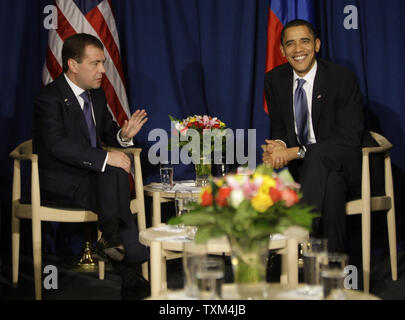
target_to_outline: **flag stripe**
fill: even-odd
[[[115,23],[115,18],[112,7],[110,1],[103,1],[97,6],[104,18],[104,20],[108,27],[116,45],[119,52],[120,52],[120,44],[118,36],[118,32]]]
[[[54,55],[49,47],[47,49],[46,63],[47,69],[52,78],[54,79],[60,75],[62,71],[61,65],[59,64]]]

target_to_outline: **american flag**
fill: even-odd
[[[106,72],[102,81],[102,87],[105,92],[108,106],[114,118],[120,126],[130,117],[130,111],[126,91],[123,68],[120,57],[120,47],[111,0],[55,0],[55,5],[57,9],[57,29],[49,31],[48,38],[48,44],[46,56],[46,61],[43,70],[42,80],[44,85],[51,82],[62,73],[62,60],[61,55],[63,43],[67,38],[77,33],[87,33],[99,38],[104,45],[104,52],[106,57],[105,68]]]

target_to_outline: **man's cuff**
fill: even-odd
[[[123,141],[120,136],[121,130],[122,129],[120,129],[117,134],[117,140],[119,144],[123,147],[130,147],[134,145],[133,141],[132,139],[128,141]]]
[[[107,153],[103,166],[101,171],[104,172],[105,170],[106,164],[107,166],[108,157],[108,153]]]

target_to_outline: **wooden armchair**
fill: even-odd
[[[32,219],[32,225],[33,258],[34,268],[35,299],[42,300],[42,287],[41,283],[42,267],[42,252],[41,221],[64,222],[94,222],[98,220],[97,215],[93,212],[88,210],[73,208],[54,207],[41,205],[40,194],[40,183],[38,165],[38,155],[32,153],[32,140],[29,140],[19,145],[9,154],[14,160],[14,167],[12,197],[12,283],[15,288],[18,284],[19,257],[20,237],[20,219]],[[136,199],[131,200],[131,212],[137,213],[138,229],[140,231],[146,228],[142,175],[140,159],[141,148],[128,148],[126,149],[117,149],[128,154],[132,154],[134,158],[135,176],[135,183]],[[31,162],[31,203],[26,204],[21,201],[21,170],[20,161],[27,160]],[[99,261],[99,279],[104,279],[105,266],[103,261]],[[142,268],[144,276],[147,278],[148,265],[145,263]],[[114,148],[105,148],[111,150]],[[99,232],[98,237],[102,234]]]
[[[386,138],[376,133],[372,132],[370,133],[379,146],[375,147],[364,147],[362,150],[363,157],[362,168],[362,183],[361,198],[357,200],[351,201],[346,203],[346,215],[352,215],[361,214],[362,226],[362,258],[363,270],[364,292],[369,294],[370,286],[370,256],[371,212],[382,211],[387,211],[387,223],[389,239],[390,257],[392,278],[395,282],[397,279],[397,254],[396,235],[395,212],[393,183],[391,163],[390,152],[392,145]],[[370,169],[370,162],[369,155],[372,153],[384,153],[385,192],[385,196],[371,196]]]

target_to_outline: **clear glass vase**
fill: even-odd
[[[211,158],[208,156],[201,156],[198,163],[195,163],[196,179],[196,186],[199,187],[204,187],[208,185],[211,174],[212,169]]]
[[[261,299],[266,298],[267,294],[266,276],[267,274],[268,246],[268,241],[247,241],[232,239],[230,239],[232,250],[232,263],[234,278],[234,282],[236,283],[239,297],[243,299]]]

